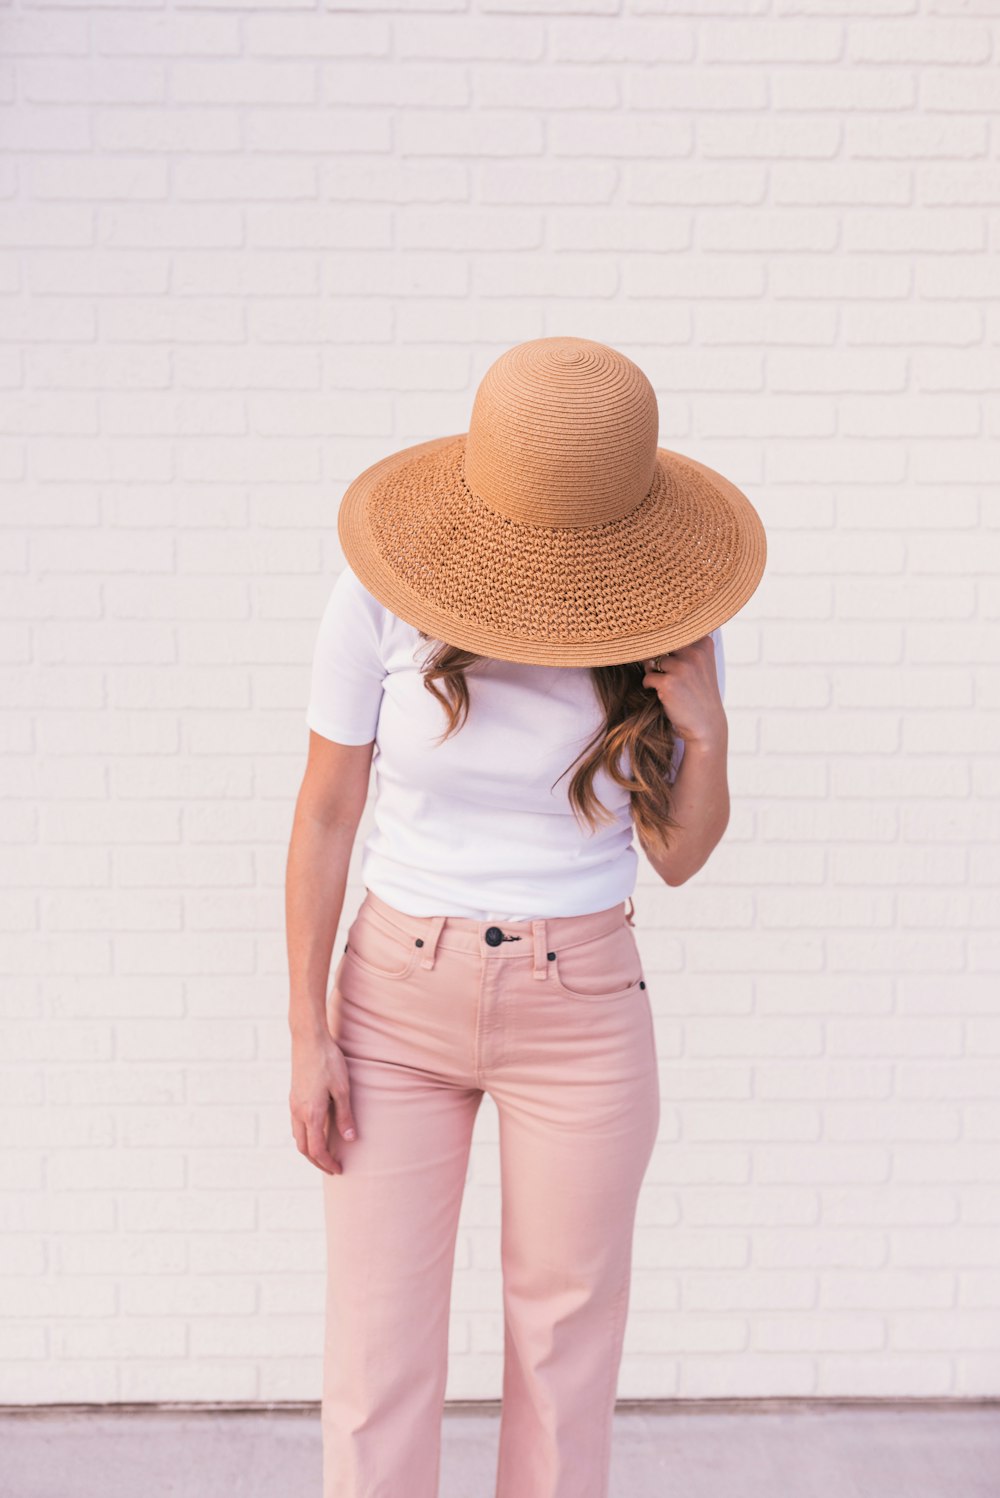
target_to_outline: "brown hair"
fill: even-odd
[[[606,714],[604,723],[578,757],[568,792],[571,807],[592,829],[615,820],[593,790],[594,777],[603,768],[615,784],[631,792],[633,822],[642,841],[666,848],[669,830],[678,826],[671,813],[671,796],[668,778],[675,741],[673,727],[656,693],[641,685],[646,669],[642,662],[589,667],[596,695]],[[442,703],[449,721],[438,742],[443,742],[465,722],[471,704],[465,671],[485,658],[460,647],[441,642],[423,661],[424,687]],[[626,747],[630,752],[631,778],[622,774],[619,764]]]

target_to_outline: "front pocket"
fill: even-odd
[[[640,989],[643,983],[642,961],[632,928],[624,920],[622,925],[597,937],[556,950],[555,959],[550,963],[551,975],[560,991],[571,998],[600,1001],[621,998]]]
[[[415,938],[405,931],[380,918],[370,910],[359,911],[349,930],[344,957],[368,973],[384,979],[399,980],[408,977],[415,968],[419,952]]]

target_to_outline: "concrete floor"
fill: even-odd
[[[760,1401],[622,1405],[616,1422],[611,1498],[895,1498],[1000,1498],[1000,1407],[997,1403]],[[120,1407],[113,1409],[0,1409],[0,1498],[238,1498],[320,1498],[320,1454],[317,1410],[295,1406],[263,1409]],[[493,1498],[498,1412],[496,1405],[449,1406],[444,1425],[440,1498]]]

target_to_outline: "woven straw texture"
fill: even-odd
[[[588,340],[551,337],[516,346],[490,366],[477,391],[469,431],[408,447],[369,467],[352,482],[341,501],[337,528],[346,559],[371,593],[398,616],[439,640],[494,658],[538,664],[595,665],[637,660],[690,643],[730,618],[753,594],[765,567],[764,527],[749,500],[722,475],[657,445],[658,415],[654,391],[640,369],[616,351]]]

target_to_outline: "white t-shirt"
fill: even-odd
[[[372,760],[377,782],[372,829],[363,845],[361,882],[397,909],[415,915],[447,914],[499,921],[591,913],[618,903],[633,893],[638,865],[629,794],[599,770],[593,789],[616,820],[591,832],[573,813],[566,790],[573,775],[565,774],[604,719],[587,667],[538,666],[486,658],[467,670],[470,713],[460,728],[442,744],[434,741],[448,726],[444,708],[425,687],[419,663],[438,646],[378,602],[346,565],[334,584],[317,633],[306,724],[319,735],[348,746],[376,742]],[[720,630],[712,631],[720,690],[724,691],[724,662]],[[672,775],[683,757],[683,741],[677,740]],[[628,752],[622,756],[622,772],[630,773]]]

